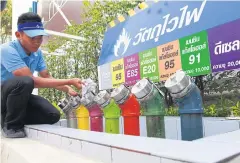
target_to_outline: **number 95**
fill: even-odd
[[[175,64],[174,63],[174,59],[173,59],[169,61],[166,61],[165,64],[165,68],[166,70],[170,68],[174,68]]]
[[[116,80],[121,80],[121,73],[117,74],[116,75]]]

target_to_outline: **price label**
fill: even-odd
[[[159,68],[159,72],[160,80],[163,81],[167,80],[168,78],[178,70],[181,69],[181,59],[179,47],[179,41],[177,40],[169,43],[158,46],[158,52]]]
[[[124,58],[124,62],[125,78],[125,84],[128,85],[133,85],[138,81],[140,80],[140,73],[139,58],[138,54],[135,54]]]
[[[208,46],[208,39],[206,30],[193,35],[185,37],[179,40],[180,44],[181,56],[182,69],[189,75],[192,76],[196,76],[200,75],[209,74],[211,71],[210,60],[210,56]]]
[[[147,50],[143,52],[139,53],[140,61],[140,68],[141,78],[148,78],[152,81],[154,82],[158,82],[159,80],[158,62],[157,55],[157,48],[153,48],[148,50]]]
[[[118,60],[117,60],[111,63],[111,67],[112,81],[113,88],[115,88],[119,86],[120,85],[125,82],[124,65],[124,60],[122,59]]]
[[[228,70],[239,69],[240,67],[240,19],[208,30],[208,34],[209,46],[211,61],[212,71],[215,72],[223,71]]]

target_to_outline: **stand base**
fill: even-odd
[[[195,140],[201,138],[203,138],[203,127],[202,118],[202,114],[182,114],[180,115],[181,121],[181,130],[182,140],[185,140],[190,141]]]
[[[157,115],[154,115],[150,116],[146,116],[146,121],[147,133],[147,137],[152,137],[165,138],[165,127],[164,116]]]

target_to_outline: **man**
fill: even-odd
[[[15,33],[17,40],[1,45],[1,120],[2,132],[5,137],[12,138],[21,138],[26,136],[24,129],[24,124],[53,124],[60,120],[60,113],[52,104],[42,97],[32,94],[33,88],[55,88],[76,97],[77,93],[69,85],[75,86],[79,90],[82,85],[81,80],[77,78],[71,79],[54,79],[49,74],[40,49],[39,48],[42,42],[43,36],[47,35],[44,30],[39,15],[29,12],[21,15],[18,19],[17,26],[18,24],[18,29]],[[33,71],[38,71],[41,77],[33,77]]]

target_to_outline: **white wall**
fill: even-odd
[[[204,117],[203,120],[203,136],[206,137],[212,136],[229,132],[240,130],[240,120],[226,120],[225,118],[221,117]],[[180,117],[177,117],[165,116],[164,121],[165,119],[165,133],[166,139],[181,140],[181,124]],[[140,116],[140,136],[143,137],[147,137],[146,118],[145,116]],[[124,124],[123,117],[120,117],[120,122],[119,126],[120,130],[120,134],[124,134]],[[61,119],[56,125],[62,126],[63,127],[67,127],[67,122],[65,119]],[[103,126],[105,127],[105,118],[103,118]],[[104,129],[105,132],[105,128]]]
[[[229,160],[235,156],[239,155],[239,157],[230,163],[239,163],[240,156],[240,150],[239,146],[240,140],[240,130],[210,137],[203,139],[199,139],[195,141],[184,141],[144,137],[115,134],[110,134],[95,132],[91,132],[83,130],[66,128],[50,125],[30,125],[25,127],[28,138],[50,145],[57,147],[59,150],[64,149],[80,156],[88,158],[94,161],[105,163],[179,163],[184,163],[188,162],[195,163],[207,163],[224,162],[229,163],[225,159],[229,158]],[[22,145],[20,149],[24,149]],[[61,154],[57,156],[61,157]]]

